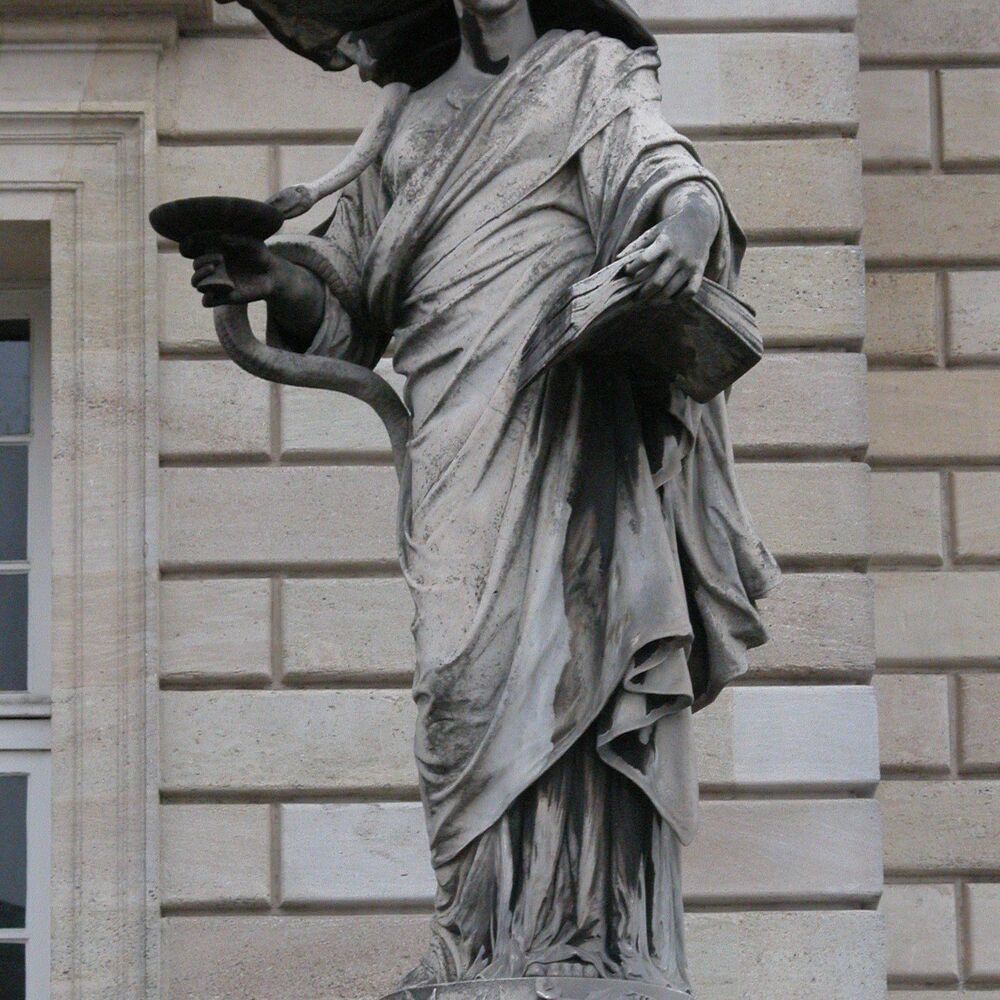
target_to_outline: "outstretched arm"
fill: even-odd
[[[696,294],[701,284],[722,219],[719,201],[713,190],[703,181],[690,180],[670,188],[657,206],[658,221],[620,252],[618,259],[629,258],[625,272],[636,277],[642,284],[639,295],[645,299],[663,291],[669,296],[689,297]]]
[[[325,197],[344,188],[357,177],[382,154],[392,135],[410,92],[410,88],[401,82],[385,86],[383,104],[379,112],[369,121],[355,145],[343,161],[331,171],[315,180],[284,188],[267,200],[287,219],[302,215]]]
[[[321,281],[313,272],[274,253],[262,241],[239,237],[226,237],[223,252],[200,256],[193,261],[194,272],[191,281],[196,290],[223,262],[234,287],[232,291],[211,291],[203,293],[202,304],[209,308],[221,305],[266,301],[270,321],[280,329],[283,342],[292,350],[304,352],[312,342],[323,320],[325,305],[325,290]]]

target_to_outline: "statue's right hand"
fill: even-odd
[[[193,260],[192,285],[203,293],[202,304],[207,308],[226,304],[245,303],[265,299],[272,295],[275,288],[280,259],[268,249],[263,241],[243,236],[222,236],[222,252],[202,254]],[[201,286],[205,281],[215,276],[223,265],[233,285],[231,290],[214,286],[204,290]]]

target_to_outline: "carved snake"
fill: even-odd
[[[246,303],[215,306],[214,317],[217,336],[225,351],[236,364],[254,376],[281,384],[338,391],[354,397],[370,405],[384,424],[390,440],[397,477],[401,476],[409,434],[410,416],[400,397],[385,379],[365,366],[325,356],[301,354],[269,346],[255,336],[249,322]]]

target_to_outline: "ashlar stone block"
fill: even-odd
[[[164,905],[215,905],[266,906],[270,897],[270,821],[268,805],[224,804],[169,804],[161,806],[161,866]]]
[[[881,890],[881,861],[879,853],[877,811],[873,802],[864,800],[768,801],[703,802],[701,832],[693,845],[684,852],[686,899],[698,903],[761,902],[870,899]],[[368,890],[372,899],[400,904],[416,901],[430,904],[435,887],[428,849],[420,835],[423,824],[422,805],[413,802],[357,806],[349,804],[307,804],[283,809],[282,866],[290,881],[281,889],[284,900],[301,905],[333,905],[354,900],[362,890],[357,872],[373,872]],[[336,851],[337,864],[331,863],[331,851]]]
[[[945,884],[890,885],[885,888],[879,908],[886,919],[888,946],[888,973],[891,983],[924,983],[947,984],[958,982],[959,972],[956,923],[956,905],[953,885]]]
[[[173,682],[237,681],[249,683],[265,682],[270,679],[271,647],[271,599],[270,582],[265,579],[168,580],[160,582],[160,675]]]
[[[931,116],[930,73],[926,70],[868,69],[860,74],[861,117],[859,139],[865,164],[925,166],[931,162]]]
[[[881,764],[884,772],[927,773],[947,773],[950,763],[950,720],[947,676],[941,675],[898,674],[886,674],[875,677],[874,684],[878,707]]]

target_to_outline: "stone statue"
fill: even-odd
[[[330,219],[307,237],[223,234],[216,252],[194,252],[194,277],[233,357],[265,378],[351,390],[377,407],[393,437],[400,477],[399,557],[416,606],[416,755],[438,889],[428,951],[400,986],[402,997],[675,997],[689,991],[683,941],[679,848],[696,832],[697,784],[692,751],[692,715],[747,669],[747,650],[767,638],[754,602],[777,581],[777,566],[752,529],[735,482],[724,395],[701,405],[678,390],[651,395],[639,367],[602,358],[563,364],[519,391],[517,361],[530,332],[567,285],[618,259],[641,285],[639,295],[692,296],[705,275],[729,288],[735,284],[745,243],[717,181],[699,162],[690,143],[662,120],[655,42],[624,0],[242,0],[285,45],[333,70],[353,64],[387,92],[386,105],[339,171],[277,193],[271,205],[288,218],[340,188]],[[393,339],[395,369],[405,376],[405,408],[372,370]],[[267,346],[249,334],[243,303],[264,299],[268,308]],[[230,282],[211,284],[223,266]]]

